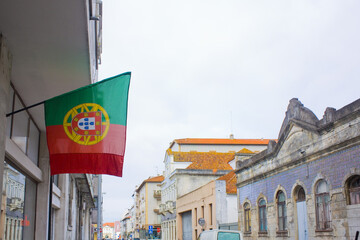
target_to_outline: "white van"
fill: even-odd
[[[208,230],[201,232],[200,236],[199,236],[198,240],[243,240],[243,237],[241,232],[240,231],[228,230],[215,229],[213,230]]]

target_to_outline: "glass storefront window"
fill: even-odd
[[[6,114],[9,113],[11,113],[13,110],[13,104],[14,92],[13,88],[10,88],[10,89],[7,102]],[[11,128],[12,116],[10,116],[6,118],[6,134],[9,138],[11,134]]]
[[[31,160],[33,162],[37,165],[38,165],[38,158],[39,142],[39,138],[40,134],[36,126],[33,122],[34,121],[30,120],[29,131],[29,138],[27,150],[27,154],[28,156]]]
[[[36,200],[36,183],[11,166],[8,161],[4,161],[4,172],[3,179],[5,192],[4,193],[3,198],[6,203],[4,234],[4,239],[25,240],[30,240],[34,239],[34,235]]]
[[[28,123],[29,119],[27,114],[25,110],[14,115],[13,116],[13,121],[12,134],[11,138],[20,148],[25,154],[26,152],[27,143],[28,135]],[[19,110],[19,109],[23,108],[23,106],[20,101],[18,97],[16,95],[15,100],[15,110]]]
[[[39,139],[40,141],[40,131],[35,123],[32,118],[26,110],[15,114],[11,116],[7,117],[6,128],[6,135],[11,138],[16,145],[25,153],[34,164],[38,165]],[[18,110],[24,108],[21,99],[11,84],[11,86],[7,104],[7,113]]]

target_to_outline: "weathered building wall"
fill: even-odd
[[[298,239],[300,235],[297,208],[298,189],[303,188],[305,193],[307,232],[308,239],[354,239],[356,231],[360,231],[360,204],[350,205],[348,188],[349,180],[360,176],[360,101],[358,100],[339,110],[328,108],[323,119],[318,120],[311,111],[303,107],[296,99],[291,99],[284,123],[280,131],[278,143],[269,143],[268,149],[248,159],[238,162],[237,179],[239,211],[239,225],[244,234],[245,239]],[[316,194],[317,184],[321,180],[327,181],[330,204],[330,223],[328,228],[319,230],[317,220]],[[279,209],[277,201],[277,193],[281,190],[286,195],[286,227],[285,231],[279,231]],[[266,199],[266,209],[267,231],[260,232],[259,221],[259,198]],[[245,232],[245,203],[250,204],[250,215],[251,231]]]
[[[296,186],[300,185],[305,189],[308,218],[308,224],[309,240],[322,235],[324,239],[334,239],[335,235],[339,240],[341,235],[346,239],[351,236],[355,237],[356,230],[360,230],[360,205],[351,205],[347,206],[344,194],[344,182],[352,172],[360,174],[359,168],[360,154],[360,144],[351,148],[306,164],[288,170],[239,188],[239,198],[241,205],[238,207],[242,208],[244,202],[247,201],[251,203],[251,213],[252,235],[259,236],[259,225],[257,202],[259,196],[263,196],[267,201],[268,236],[275,237],[277,229],[276,200],[276,193],[279,187],[284,191],[287,197],[288,229],[288,237],[296,239],[296,215],[294,191]],[[315,195],[314,191],[316,182],[321,178],[329,179],[330,187],[331,205],[333,232],[316,232],[315,229],[316,224],[315,207],[314,201]],[[239,221],[243,231],[244,219],[243,211],[240,211]],[[345,226],[352,226],[348,231]],[[340,163],[345,161],[345,165]]]
[[[274,202],[274,190],[280,185],[284,188],[288,199],[292,197],[292,190],[297,180],[300,181],[302,186],[307,194],[314,194],[314,183],[318,178],[320,176],[326,177],[329,181],[333,189],[343,188],[343,181],[347,175],[351,173],[351,169],[359,168],[360,154],[360,145],[359,145],[343,150],[337,153],[294,167],[282,172],[279,172],[266,178],[260,179],[252,184],[248,184],[238,189],[239,190],[240,202],[244,202],[245,198],[250,199],[251,204],[255,204],[260,192],[267,198],[269,202]]]
[[[5,155],[6,123],[7,123],[6,116],[8,110],[7,107],[9,91],[10,82],[11,66],[11,60],[12,62],[10,51],[8,50],[6,42],[4,38],[0,32],[0,160],[1,158],[0,165],[0,173],[4,173],[4,164],[3,159],[5,159]],[[3,180],[0,176],[0,192],[2,192]],[[3,229],[4,225],[0,223],[1,228],[0,233],[4,233]],[[2,204],[2,198],[0,198],[0,202],[0,206],[4,206]],[[4,212],[4,209],[0,210]],[[0,237],[1,238],[3,234]]]

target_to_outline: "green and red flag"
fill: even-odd
[[[103,174],[122,176],[126,137],[126,130],[128,99],[128,95],[131,73],[125,73],[78,89],[53,98],[45,101],[45,119],[46,125],[47,141],[50,157],[50,161],[51,175],[66,173],[80,173]]]

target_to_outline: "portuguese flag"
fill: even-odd
[[[53,98],[45,101],[45,116],[47,141],[50,157],[50,161],[51,175],[66,173],[78,173],[105,174],[118,176],[122,177],[123,162],[125,149],[128,95],[131,73],[128,72],[78,89]]]

